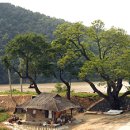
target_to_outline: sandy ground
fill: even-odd
[[[89,93],[93,92],[93,91],[89,85],[90,84],[88,84],[85,82],[75,82],[73,83],[72,84],[72,90],[74,90],[76,92],[91,92]],[[56,83],[46,83],[44,84],[38,84],[39,89],[43,92],[52,92],[50,91],[55,90],[55,87]],[[94,82],[98,89],[102,91],[102,92],[106,92],[106,85],[99,85],[99,82]],[[10,89],[9,85],[0,85],[0,91],[3,91],[10,90]],[[29,88],[29,84],[23,84],[23,90],[26,91],[36,91],[33,89],[29,89],[28,86]],[[124,81],[126,82],[123,82],[124,86],[122,89],[121,92],[125,92],[126,91],[126,87],[125,86],[129,86],[128,82]],[[18,84],[12,84],[12,89],[15,89],[20,90],[20,85]]]
[[[126,112],[128,113],[124,113],[120,115],[112,115],[96,114],[85,114],[83,113],[76,115],[76,122],[74,122],[71,124],[59,127],[57,129],[58,130],[130,130],[130,112]],[[11,124],[13,125],[6,125],[10,128],[14,130],[25,130],[25,127],[26,129],[27,130],[35,130],[37,129],[36,126],[28,126],[28,128],[27,128],[24,126],[20,125],[20,126],[13,124],[15,125]],[[56,129],[50,129],[52,130],[56,130]]]
[[[120,115],[109,115],[99,114],[101,115],[86,114],[82,115],[84,114],[79,114],[76,118],[79,120],[83,120],[82,124],[77,124],[77,126],[75,126],[71,129],[74,130],[128,130],[128,129],[130,130],[130,112],[125,113]]]

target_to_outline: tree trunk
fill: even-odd
[[[108,81],[107,84],[107,95],[106,95],[97,89],[95,85],[90,81],[87,79],[84,80],[88,83],[89,83],[89,84],[94,91],[95,92],[101,97],[102,97],[107,100],[107,101],[109,104],[111,109],[118,110],[120,110],[121,106],[122,106],[121,101],[122,101],[121,97],[118,96],[120,91],[122,87],[122,82],[123,81],[119,80],[116,87],[116,83],[113,81]],[[123,95],[122,96],[123,98]]]
[[[60,80],[65,84],[67,88],[66,93],[66,97],[69,101],[71,99],[70,96],[71,83],[70,85],[69,82],[65,80],[62,76],[63,71],[61,69],[60,71]]]
[[[30,76],[29,77],[28,71],[28,67],[26,67],[26,72],[27,70],[26,75],[26,76],[21,75],[21,74],[18,70],[13,67],[11,68],[18,74],[20,78],[25,79],[27,79],[28,78],[33,85],[34,83],[34,87],[37,94],[40,94],[41,92],[37,86],[37,85],[34,79]]]
[[[36,81],[35,83],[35,79],[34,81],[33,78],[29,76],[28,77],[28,78],[30,81],[34,86],[34,88],[37,94],[41,94],[41,92],[38,87]]]
[[[111,109],[116,110],[120,110],[121,106],[121,101],[119,97],[114,95],[114,94],[110,95],[109,94],[108,102],[110,105]]]
[[[110,87],[110,89],[107,94],[108,94],[108,98],[109,100],[108,101],[110,105],[111,109],[120,110],[122,105],[121,100],[120,96],[119,98],[119,93],[122,87],[122,78],[118,78],[117,81],[117,83],[113,81],[108,81],[107,84],[109,89]]]
[[[71,99],[70,92],[71,86],[69,85],[67,85],[66,96],[69,101]]]
[[[41,94],[41,92],[37,86],[36,82],[34,85],[35,90],[37,94]]]

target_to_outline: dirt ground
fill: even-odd
[[[8,128],[9,129],[7,130],[12,130],[10,129],[5,125],[6,124],[0,123],[0,129],[4,129],[3,130]]]
[[[85,82],[73,82],[71,85],[71,89],[75,91],[76,92],[91,92],[89,93],[93,92],[93,91],[89,85],[90,84],[88,84]],[[38,84],[39,89],[43,92],[52,92],[50,91],[55,90],[55,87],[56,83],[45,83],[43,84]],[[94,83],[97,87],[97,88],[103,92],[106,92],[106,84],[101,85],[101,83],[99,82],[94,82]],[[0,91],[5,91],[10,90],[10,89],[9,85],[0,85]],[[28,86],[29,88],[29,84],[23,84],[23,91],[36,91],[33,89],[29,89]],[[12,84],[12,89],[16,89],[20,91],[21,87],[20,89],[20,84]],[[122,90],[121,91],[121,92],[125,92],[126,91],[126,87],[124,87],[129,85],[127,81],[124,81],[123,84],[124,86]]]
[[[82,122],[78,124],[77,122],[77,125],[72,127],[71,129],[74,130],[128,130],[128,127],[130,130],[130,112],[126,112],[120,115],[112,115],[96,114],[97,115],[93,114],[80,114],[76,116],[76,119],[81,120],[79,121],[83,121]]]
[[[130,130],[130,112],[125,112],[127,113],[124,113],[120,115],[112,115],[96,114],[86,114],[82,113],[75,116],[76,120],[76,122],[74,122],[71,124],[67,125],[67,128],[63,130]],[[20,126],[19,127],[14,126],[12,127],[16,130],[23,130],[24,127]],[[36,129],[31,127],[31,130],[35,130]],[[61,129],[59,126],[57,130],[61,130]]]

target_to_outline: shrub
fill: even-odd
[[[66,91],[66,87],[64,85],[63,87],[61,83],[57,83],[55,86],[55,91],[59,93],[61,92],[65,92]]]
[[[1,107],[0,108],[0,112],[5,112],[5,109]]]

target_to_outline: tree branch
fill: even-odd
[[[117,80],[117,84],[116,91],[119,92],[121,90],[122,86],[122,78],[118,78]]]
[[[97,35],[96,37],[96,41],[98,46],[99,54],[99,58],[102,59],[102,55],[101,51],[100,40]]]
[[[120,99],[122,99],[126,97],[128,95],[130,95],[130,91],[125,92],[121,97],[120,95]]]
[[[20,78],[24,79],[29,78],[27,76],[23,76],[16,68],[12,67],[11,68],[12,70],[18,74]]]
[[[64,71],[60,70],[60,78],[61,80],[66,86],[70,86],[68,82],[63,79],[62,74],[62,72]]]
[[[27,77],[30,81],[31,82],[34,84],[34,87],[37,94],[40,94],[41,92],[38,88],[36,83],[34,79],[30,76],[29,75],[23,76],[22,75],[18,70],[13,67],[11,68],[18,74],[20,78],[25,79],[27,79]]]
[[[109,98],[95,87],[95,86],[89,79],[85,78],[85,81],[90,85],[94,92],[95,92],[102,97],[106,99],[107,99]]]
[[[107,94],[110,95],[111,93],[111,86],[107,85]]]
[[[82,48],[83,46],[81,46],[81,43],[80,45],[82,49],[79,48],[74,41],[70,39],[70,42],[72,42],[74,45],[86,59],[86,60],[90,61],[89,57],[87,55],[84,48]],[[83,51],[82,50],[83,49]]]
[[[110,50],[114,47],[114,43],[111,47],[111,45],[106,48],[106,50],[104,50],[103,55],[103,59],[104,59],[106,55],[109,51]]]
[[[82,52],[84,55],[86,59],[90,61],[89,57],[87,55],[84,47],[81,43],[79,37],[77,38],[79,46],[82,48]]]

